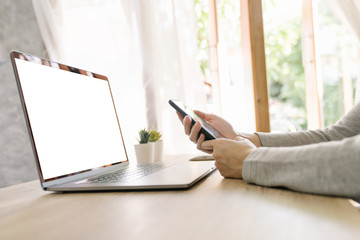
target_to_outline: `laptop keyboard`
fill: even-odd
[[[105,183],[126,182],[133,181],[153,173],[170,166],[173,164],[169,163],[164,162],[166,163],[156,163],[144,165],[130,166],[126,168],[100,176],[88,179],[86,182],[91,183]]]

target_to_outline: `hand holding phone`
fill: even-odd
[[[199,132],[199,137],[201,133],[205,135],[205,140],[212,140],[218,138],[223,138],[224,136],[209,124],[203,119],[195,113],[192,109],[185,105],[182,101],[174,100],[169,100],[169,104],[184,117],[187,115],[189,116],[191,120],[193,125],[198,121],[200,122],[202,127],[201,128]]]

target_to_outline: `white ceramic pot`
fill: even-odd
[[[154,161],[154,149],[155,144],[153,143],[147,143],[145,144],[136,144],[135,146],[134,144],[137,161],[138,164],[147,163],[153,163]]]
[[[154,142],[154,162],[158,162],[162,161],[163,153],[163,141],[156,141],[158,142]]]

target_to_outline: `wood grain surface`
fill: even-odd
[[[343,239],[360,239],[360,212],[346,199],[305,194],[282,189],[266,188],[248,184],[241,180],[223,178],[217,171],[188,190],[164,191],[137,191],[115,192],[75,193],[55,193],[45,192],[41,189],[38,180],[6,188],[0,189],[0,239],[104,239],[108,238],[123,239]]]

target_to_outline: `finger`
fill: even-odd
[[[214,152],[211,150],[209,150],[202,148],[202,144],[205,140],[205,136],[204,134],[200,134],[200,137],[198,138],[197,145],[197,149],[206,153],[211,154]]]
[[[226,166],[217,160],[215,162],[215,166],[223,177],[226,177],[224,178],[228,177],[228,172],[227,174]]]
[[[198,139],[199,133],[201,126],[200,122],[196,122],[191,129],[190,135],[189,139],[190,137],[190,140],[196,144]]]
[[[194,110],[195,114],[196,114],[200,117],[206,121],[210,121],[213,117],[214,115],[202,112],[198,110]]]
[[[183,121],[184,118],[177,110],[176,113],[180,121]]]
[[[211,150],[202,149],[201,151],[206,152],[204,153],[212,154],[214,152]]]
[[[200,134],[200,137],[198,138],[197,145],[197,149],[200,150],[204,150],[202,147],[202,143],[203,143],[205,139],[205,135],[204,134]]]
[[[191,129],[191,120],[189,116],[185,116],[183,119],[183,123],[184,129],[186,135],[190,135]]]
[[[208,141],[204,141],[202,144],[202,148],[206,150],[213,150],[214,146],[214,144],[216,140],[210,140]]]
[[[198,110],[194,110],[195,114],[196,114],[200,117],[204,119],[204,118],[206,114],[203,112]]]
[[[224,164],[223,164],[217,160],[215,160],[215,165],[217,169],[218,169],[221,174],[222,175],[223,175],[224,169]]]
[[[221,168],[221,164],[217,161],[215,161],[215,166],[220,172]]]

